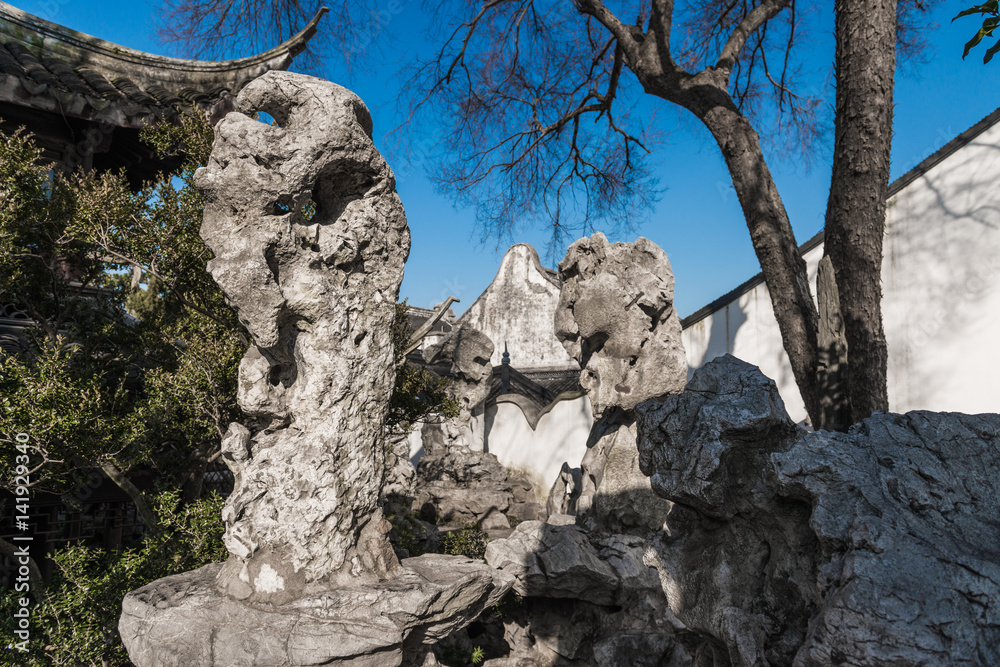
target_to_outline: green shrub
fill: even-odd
[[[0,664],[21,667],[125,667],[130,665],[117,629],[122,600],[127,593],[159,578],[193,569],[209,563],[224,560],[228,555],[222,542],[223,526],[220,517],[223,500],[216,493],[181,507],[179,492],[172,491],[159,494],[153,502],[162,525],[158,531],[146,535],[139,546],[114,552],[83,545],[73,545],[57,551],[53,556],[57,570],[52,580],[31,609],[30,639],[27,653],[11,650],[0,651]],[[16,602],[14,595],[5,595],[0,602],[0,619],[5,637],[14,637],[11,621]]]
[[[484,559],[488,539],[486,534],[479,525],[474,522],[470,522],[462,529],[445,534],[442,540],[442,553],[450,555],[462,555],[474,559]]]

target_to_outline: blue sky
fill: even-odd
[[[665,107],[659,113],[658,129],[668,133],[667,144],[653,154],[664,192],[650,219],[631,234],[608,234],[614,240],[633,240],[637,234],[648,237],[666,250],[676,275],[676,309],[684,317],[759,272],[742,214],[719,151],[705,129],[684,112]],[[951,24],[950,19],[973,1],[940,2],[929,18],[939,26],[926,35],[930,45],[921,62],[910,64],[897,73],[895,100],[895,133],[892,155],[892,179],[899,176],[1000,105],[1000,61],[982,65],[982,47],[962,61],[961,48],[978,27],[974,17]],[[543,230],[526,230],[509,239],[481,241],[472,210],[455,208],[427,179],[419,162],[409,163],[389,155],[412,232],[412,246],[401,293],[413,305],[428,307],[452,294],[462,300],[454,309],[459,313],[469,306],[494,277],[505,247],[517,242],[531,242],[543,255],[543,264],[554,267],[566,248],[557,248],[555,260],[543,254],[549,239]],[[14,2],[21,9],[80,31],[136,49],[172,56],[169,46],[157,43],[153,28],[154,2],[44,0],[37,2]],[[403,9],[387,25],[396,39],[372,69],[347,75],[334,64],[326,71],[327,77],[356,91],[374,112],[376,142],[395,125],[395,100],[400,86],[394,73],[407,56],[424,49],[418,1],[396,0]],[[810,166],[798,157],[770,157],[769,163],[800,244],[821,230],[829,185],[832,132],[820,139]],[[825,87],[832,57],[832,10],[821,6],[816,16],[826,30],[813,36],[815,55],[806,62],[815,74],[812,86]]]

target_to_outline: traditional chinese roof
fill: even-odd
[[[304,50],[326,8],[322,8],[299,33],[269,51],[250,57],[224,61],[202,61],[164,57],[124,47],[36,17],[0,1],[0,115],[7,130],[22,124],[35,134],[47,158],[66,163],[66,145],[87,141],[95,155],[106,154],[105,164],[94,165],[99,168],[132,167],[149,158],[148,149],[136,144],[134,132],[153,119],[173,116],[180,110],[199,108],[219,117],[232,108],[233,97],[250,81],[271,70],[286,70],[295,56]],[[133,176],[138,177],[156,173],[153,164]],[[118,145],[112,146],[111,134]]]
[[[227,93],[234,95],[250,81],[269,71],[286,69],[296,55],[304,50],[326,8],[322,9],[298,34],[267,52],[241,59],[222,61],[201,61],[164,57],[124,47],[41,19],[0,1],[0,100],[80,118],[104,120],[120,127],[139,127],[151,117],[173,112],[174,108],[209,105]]]

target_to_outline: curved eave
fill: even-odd
[[[308,41],[316,34],[318,22],[329,9],[323,6],[301,31],[281,44],[263,53],[244,58],[224,61],[201,61],[160,56],[124,47],[56,24],[27,13],[5,2],[0,2],[0,32],[24,43],[39,47],[43,51],[64,59],[74,67],[87,66],[100,70],[109,78],[116,76],[126,77],[140,84],[156,84],[173,88],[205,89],[220,85],[239,89],[250,80],[271,70],[288,68],[294,57],[304,50]]]

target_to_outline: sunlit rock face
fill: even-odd
[[[555,321],[557,336],[567,350],[582,366],[581,384],[588,390],[596,419],[612,406],[630,410],[643,401],[683,390],[687,369],[679,319],[673,306],[674,279],[666,253],[656,244],[641,237],[634,243],[609,243],[603,234],[598,232],[572,244],[559,265],[559,275],[562,285]]]
[[[250,429],[234,423],[223,442],[223,455],[236,477],[236,488],[224,507],[225,543],[232,556],[219,577],[220,588],[235,598],[282,603],[310,589],[336,583],[349,584],[382,579],[397,565],[377,501],[384,474],[382,428],[394,379],[391,323],[411,239],[393,174],[373,144],[371,118],[363,102],[349,90],[319,79],[274,71],[249,84],[239,95],[238,108],[266,112],[276,119],[277,126],[266,125],[243,113],[231,113],[218,124],[210,162],[195,175],[206,202],[202,235],[216,257],[207,266],[254,340],[239,370],[239,404],[253,420]]]
[[[321,665],[348,667],[393,667],[423,664],[431,645],[471,622],[503,597],[512,584],[511,576],[464,557],[433,554],[398,561],[386,535],[392,529],[379,506],[388,452],[384,424],[395,377],[391,328],[410,237],[391,172],[372,144],[370,117],[362,102],[350,91],[313,77],[273,71],[245,87],[236,102],[241,110],[269,112],[281,127],[267,126],[242,113],[231,113],[218,126],[209,165],[195,174],[207,201],[202,234],[215,256],[208,266],[254,340],[239,368],[238,401],[249,418],[247,424],[232,423],[222,442],[223,457],[235,474],[235,488],[223,511],[229,560],[154,581],[124,597],[118,631],[133,663],[139,667],[257,667]]]
[[[1000,531],[994,515],[1000,499],[1000,415],[915,412],[904,414],[877,413],[844,433],[804,432],[792,424],[773,382],[750,365],[726,354],[697,370],[684,393],[637,407],[639,463],[658,495],[675,503],[669,518],[671,538],[655,545],[656,556],[648,561],[657,568],[673,613],[720,665],[983,665],[1000,663],[1000,550]]]
[[[569,354],[581,364],[581,384],[588,392],[595,420],[581,465],[581,483],[574,499],[576,513],[588,528],[619,532],[634,527],[642,529],[661,526],[670,507],[650,492],[648,480],[638,471],[632,410],[641,402],[683,391],[687,370],[679,318],[673,306],[674,279],[666,253],[654,243],[641,237],[633,243],[610,243],[600,232],[574,242],[559,265],[560,299],[555,314],[555,333]],[[612,478],[602,487],[612,450],[617,448],[616,465],[611,466]],[[595,508],[596,497],[605,494],[600,508]],[[637,501],[643,509],[630,507]]]

